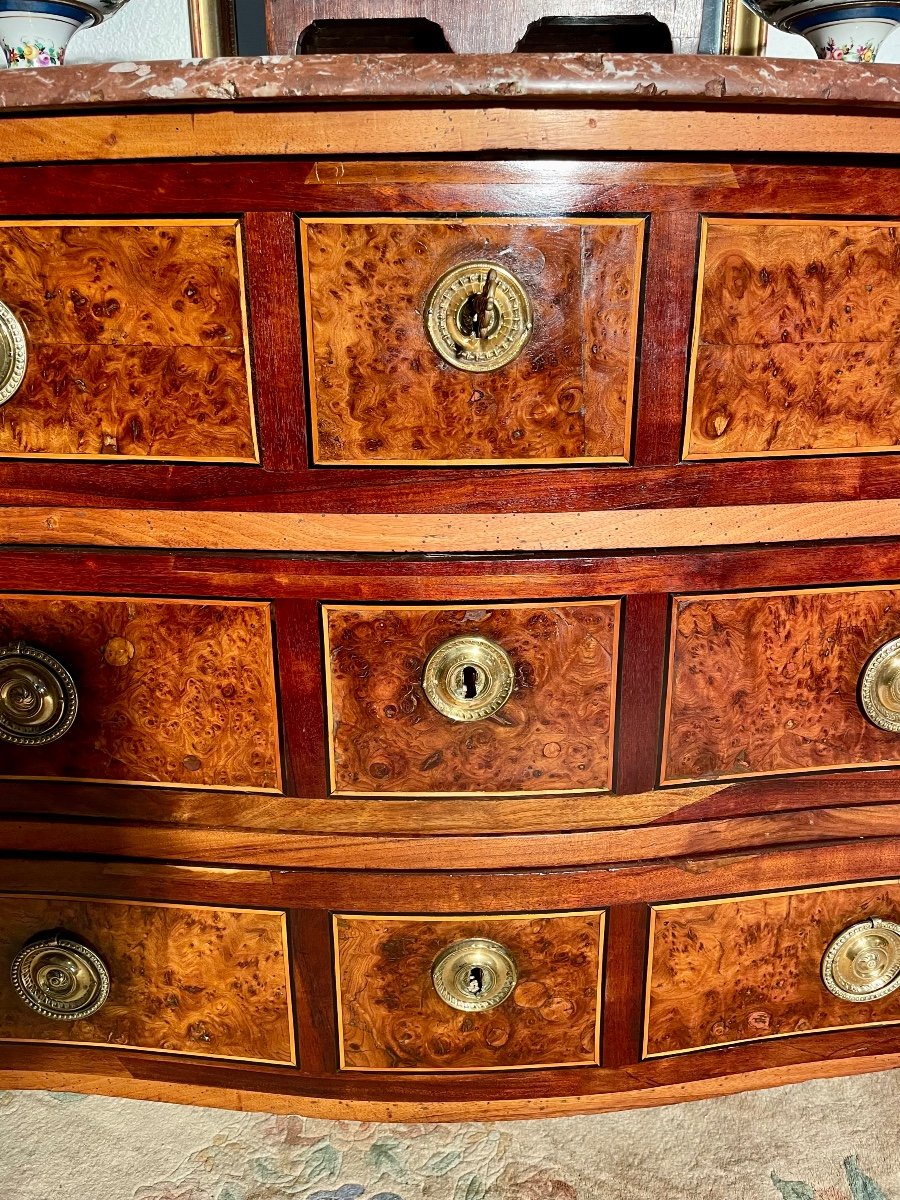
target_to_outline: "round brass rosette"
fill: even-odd
[[[900,638],[895,638],[881,646],[866,663],[860,678],[860,701],[866,717],[876,726],[890,732],[900,732]]]
[[[26,944],[14,959],[11,970],[13,987],[24,1004],[44,1017],[57,1020],[76,1020],[94,1015],[109,997],[110,977],[105,963],[93,950],[75,938],[60,934],[43,934]]]
[[[507,269],[491,262],[467,262],[453,267],[440,277],[427,298],[425,318],[426,332],[436,352],[451,365],[465,371],[483,373],[497,370],[515,360],[523,350],[533,331],[533,315],[530,301],[521,282]]]
[[[477,635],[463,635],[449,639],[437,647],[426,660],[422,678],[423,689],[431,705],[451,720],[465,722],[482,720],[499,711],[511,696],[515,681],[513,664],[505,650],[488,639]]]
[[[489,939],[471,938],[452,943],[439,954],[432,967],[432,980],[437,993],[446,1004],[461,1011],[472,1012],[486,1011],[503,1003],[515,988],[518,978],[516,965],[510,953],[500,944]]]
[[[0,647],[0,741],[22,746],[42,746],[60,739],[71,727],[77,714],[78,699],[74,681],[65,667],[49,653],[21,643]]]
[[[16,392],[22,383],[27,366],[27,347],[23,328],[11,310],[0,301],[0,405],[5,404]]]
[[[878,918],[871,918],[847,928],[829,945],[822,962],[822,980],[830,992],[844,1000],[857,1003],[874,1001],[888,996],[900,986],[900,925]]]

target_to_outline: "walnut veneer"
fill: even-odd
[[[0,417],[0,1082],[372,1120],[541,1115],[646,1104],[900,1063],[898,897],[900,661],[879,676],[880,726],[862,676],[900,633],[900,480],[897,348],[900,206],[896,122],[900,69],[796,63],[774,80],[760,64],[711,60],[446,56],[77,68],[0,78],[0,299],[21,331],[28,364]],[[80,701],[75,721],[54,741],[29,738],[28,714],[53,700],[21,665],[21,643],[66,667]],[[850,963],[884,995],[842,995],[826,956],[843,931],[882,921]],[[53,999],[100,961],[111,980],[96,1012],[61,1021]],[[55,969],[22,979],[22,965],[46,952]]]

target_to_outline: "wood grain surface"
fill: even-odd
[[[897,226],[890,223],[786,220],[728,220],[705,220],[694,347],[691,408],[686,453],[688,458],[884,450],[900,447],[900,361]]]
[[[874,1023],[900,1022],[900,994],[895,993],[876,1002],[846,1002],[828,992],[821,978],[821,960],[830,942],[846,928],[873,916],[896,920],[900,909],[900,885],[880,884],[740,898],[655,908],[651,935],[646,1042],[647,1055],[672,1053],[709,1046]]]
[[[610,787],[615,700],[619,605],[615,600],[592,603],[533,606],[492,606],[475,609],[326,607],[324,615],[327,635],[329,724],[332,756],[332,788],[337,794],[550,792],[604,789]],[[484,636],[500,645],[512,658],[516,680],[512,698],[492,717],[476,722],[454,722],[432,707],[419,683],[428,653],[447,639],[466,633]]]
[[[239,230],[234,221],[177,224],[166,222],[149,225],[107,223],[0,225],[0,296],[24,327],[29,355],[27,375],[19,391],[0,411],[0,455],[119,456],[256,461],[255,434],[250,399]]]
[[[644,221],[634,218],[617,221],[342,221],[306,220],[302,225],[308,307],[316,460],[325,463],[624,460],[628,457]],[[496,261],[520,278],[534,309],[534,333],[518,359],[497,371],[472,375],[444,362],[429,343],[424,326],[426,302],[433,285],[451,266],[472,261]]]
[[[27,1040],[86,1043],[284,1063],[294,1062],[290,991],[284,913],[276,912],[23,896],[0,896],[0,1040]],[[10,963],[26,941],[39,934],[60,929],[85,942],[106,962],[111,980],[109,1000],[94,1016],[74,1022],[47,1019],[27,1008],[14,991],[10,980]]]
[[[675,604],[662,782],[670,782],[890,763],[900,760],[900,737],[871,725],[856,701],[859,677],[868,659],[884,642],[900,635],[900,591],[878,588],[753,594],[741,596],[677,598]]]
[[[603,931],[603,913],[594,912],[528,917],[430,919],[336,916],[335,931],[341,1028],[342,1068],[359,1070],[456,1068],[474,1069],[596,1063],[599,1014],[598,993]],[[505,946],[517,964],[518,983],[508,1000],[487,1012],[462,1013],[446,1004],[434,990],[431,974],[434,959],[447,945],[469,937],[487,937]]]
[[[50,652],[72,673],[79,693],[79,711],[73,728],[56,743],[41,748],[2,746],[2,775],[18,777],[115,780],[176,785],[278,789],[280,781],[277,720],[269,605],[262,603],[105,599],[59,596],[22,597],[0,595],[0,646],[19,640]]]

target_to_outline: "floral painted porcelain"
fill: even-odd
[[[837,0],[745,0],[749,8],[767,22],[788,32],[802,35],[813,45],[819,58],[855,62],[873,63],[882,43],[900,22],[900,3],[870,1],[842,3]]]
[[[73,33],[84,26],[98,23],[117,11],[128,0],[0,0],[0,42],[8,67],[15,68],[58,66],[64,63],[66,48]]]

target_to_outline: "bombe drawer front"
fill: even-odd
[[[316,461],[325,464],[440,464],[536,462],[626,462],[629,456],[644,229],[643,217],[536,220],[505,218],[440,220],[385,218],[304,218],[302,228]]]

